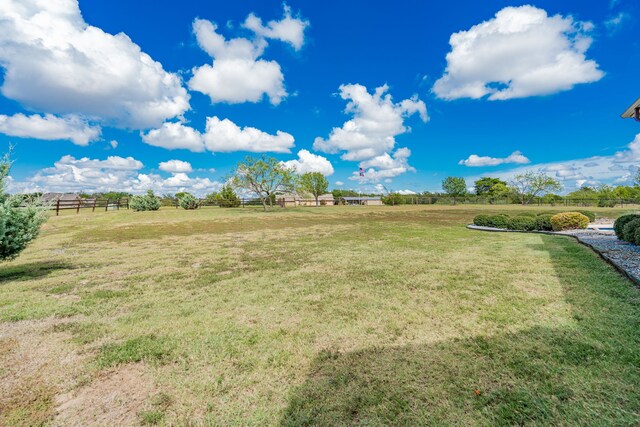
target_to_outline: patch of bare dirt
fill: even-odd
[[[39,425],[47,422],[54,414],[53,398],[58,391],[72,387],[76,378],[80,376],[83,364],[82,358],[67,341],[70,335],[63,333],[51,333],[52,327],[61,321],[54,318],[35,321],[25,321],[13,323],[0,323],[0,425],[23,426]]]
[[[118,426],[139,425],[138,414],[144,410],[155,389],[150,373],[143,363],[123,365],[113,370],[101,373],[88,384],[70,392],[56,397],[56,416],[52,425],[59,426]]]

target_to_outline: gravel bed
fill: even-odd
[[[592,248],[608,261],[628,275],[631,279],[640,285],[640,247],[620,240],[612,233],[582,231],[576,231],[566,232],[566,234],[573,235],[581,242]]]
[[[640,247],[629,243],[618,240],[613,231],[605,230],[567,230],[569,231],[555,232],[534,231],[529,233],[535,233],[571,236],[592,249],[608,262],[634,282],[640,287]],[[467,227],[474,230],[500,232],[515,232],[512,230],[500,229],[489,227],[485,227],[470,225]]]

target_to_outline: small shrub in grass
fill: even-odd
[[[484,226],[486,227],[491,226],[490,223],[490,216],[485,214],[480,214],[475,217],[473,221],[474,225],[479,226]]]
[[[541,214],[543,215],[538,215],[535,219],[536,224],[536,228],[534,229],[541,231],[552,231],[553,229],[552,223],[551,222],[551,218],[555,215],[553,214]]]
[[[216,196],[216,201],[219,207],[227,208],[240,207],[241,201],[231,185],[224,185],[221,190]]]
[[[552,216],[550,220],[554,231],[558,231],[574,229],[583,229],[587,228],[590,219],[581,213],[577,212],[564,212]]]
[[[510,219],[509,223],[507,228],[511,230],[526,231],[531,231],[536,229],[536,222],[535,218],[528,216],[517,216]]]
[[[179,199],[179,206],[186,210],[193,210],[198,208],[199,206],[199,201],[192,195],[188,193],[183,194]]]
[[[637,218],[640,218],[640,214],[630,214],[628,215],[624,215],[618,218],[614,223],[614,229],[615,233],[618,238],[618,239],[623,240],[623,229],[626,224],[631,221]]]
[[[488,226],[496,228],[500,228],[504,229],[508,228],[509,223],[511,218],[507,215],[501,214],[497,214],[499,215],[494,215],[489,218],[489,224]]]
[[[147,194],[134,196],[131,199],[129,203],[129,207],[135,211],[154,211],[159,209],[161,205],[161,202],[159,198],[155,196],[152,190],[148,190]]]
[[[588,218],[590,222],[594,222],[596,219],[596,215],[594,212],[587,210],[580,210],[576,212],[578,212],[584,215]]]
[[[636,245],[636,232],[640,227],[640,218],[635,218],[625,224],[622,231],[622,240]]]

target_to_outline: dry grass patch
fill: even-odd
[[[17,260],[4,265],[0,277],[0,326],[11,334],[0,336],[0,355],[13,373],[31,365],[13,355],[22,344],[20,330],[31,340],[46,342],[39,357],[50,362],[78,356],[73,375],[23,375],[24,385],[31,379],[43,384],[44,410],[23,418],[65,424],[113,423],[255,425],[434,424],[640,424],[639,416],[640,293],[589,250],[561,237],[518,234],[489,234],[470,231],[464,227],[479,211],[523,211],[521,207],[410,207],[283,209],[265,214],[249,209],[161,210],[157,212],[115,212],[52,217],[41,237]],[[7,390],[7,399],[18,399],[14,388]]]

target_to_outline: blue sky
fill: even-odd
[[[165,194],[187,189],[200,195],[217,189],[239,159],[249,154],[269,153],[301,171],[317,170],[327,174],[333,187],[368,190],[385,188],[402,192],[438,190],[444,176],[466,176],[469,184],[480,175],[508,178],[519,170],[540,169],[562,180],[566,191],[588,184],[627,183],[640,163],[640,123],[620,119],[620,113],[640,95],[636,69],[640,66],[640,44],[637,39],[640,5],[632,0],[444,2],[399,1],[373,4],[365,1],[281,2],[156,1],[150,2],[113,0],[109,2],[9,0],[0,5],[0,145],[15,144],[11,191],[80,191],[121,190],[140,192],[150,188]],[[363,179],[357,173],[359,166],[367,170]]]

